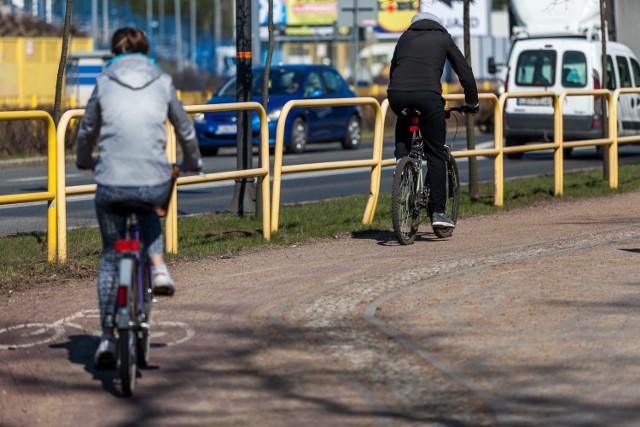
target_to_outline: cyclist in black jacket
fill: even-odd
[[[464,90],[467,113],[475,115],[479,111],[478,94],[474,75],[472,69],[446,29],[440,23],[438,17],[430,13],[420,12],[412,18],[410,27],[401,35],[396,46],[390,67],[390,82],[388,88],[388,99],[392,110],[398,117],[395,130],[395,158],[399,159],[408,155],[411,148],[411,136],[409,119],[400,113],[405,107],[421,110],[419,126],[421,132],[427,141],[425,148],[428,169],[426,178],[430,187],[430,208],[432,227],[454,228],[453,222],[445,215],[446,195],[446,152],[444,147],[446,135],[445,102],[442,96],[441,78],[446,59],[456,73]]]

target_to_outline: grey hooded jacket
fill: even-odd
[[[166,183],[171,178],[171,167],[165,151],[167,132],[165,125],[167,118],[175,128],[177,138],[181,145],[183,156],[183,169],[196,171],[202,163],[194,129],[176,94],[171,77],[163,72],[150,57],[140,54],[126,54],[117,57],[108,64],[105,72],[98,77],[96,86],[87,104],[77,137],[77,166],[82,169],[95,169],[95,179],[98,184],[108,186],[151,186]],[[99,157],[94,161],[92,153],[97,140],[99,149]]]

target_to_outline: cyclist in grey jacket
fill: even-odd
[[[114,311],[117,288],[115,281],[116,266],[114,244],[124,233],[125,217],[114,212],[111,207],[115,202],[138,201],[159,206],[170,196],[172,168],[165,152],[167,133],[165,123],[167,118],[174,127],[183,155],[182,169],[186,171],[200,171],[202,163],[194,129],[177,96],[170,76],[164,73],[152,58],[148,57],[149,42],[144,32],[131,28],[122,28],[115,32],[112,39],[112,51],[115,56],[107,65],[104,73],[99,76],[93,92],[87,104],[77,137],[77,168],[94,170],[97,186],[95,205],[103,243],[102,256],[98,278],[98,291],[103,335],[94,361],[98,367],[115,366]],[[143,243],[151,260],[154,293],[158,295],[172,295],[175,288],[164,261],[164,248],[160,221],[154,210],[150,215],[139,215]],[[98,157],[94,159],[92,155],[96,142],[99,149]]]

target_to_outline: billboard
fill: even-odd
[[[464,33],[463,18],[463,0],[421,0],[420,11],[431,13],[439,17],[443,25],[453,37],[462,37]],[[473,0],[470,4],[470,36],[489,36],[490,5],[489,0]]]

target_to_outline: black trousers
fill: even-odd
[[[420,110],[422,114],[418,125],[422,135],[426,139],[425,150],[427,162],[427,172],[426,181],[430,187],[430,201],[432,210],[438,212],[444,212],[446,204],[446,151],[444,146],[446,137],[446,122],[444,108],[445,102],[440,94],[432,91],[389,91],[387,95],[391,109],[398,116],[395,131],[395,158],[399,159],[408,155],[411,148],[412,134],[409,129],[410,119],[401,114],[402,108],[411,108]]]

